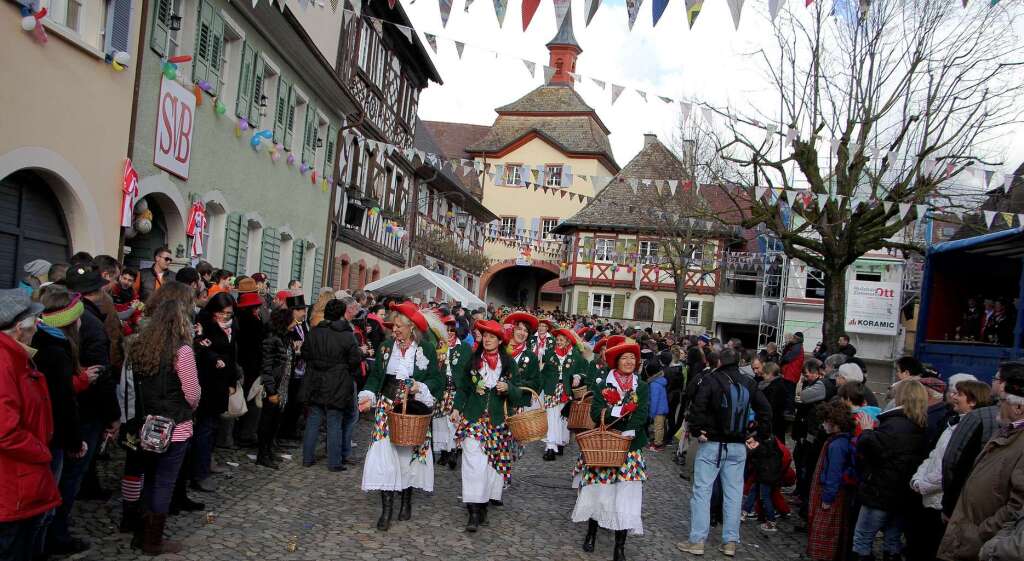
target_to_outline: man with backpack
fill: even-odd
[[[689,542],[677,546],[684,552],[699,556],[704,554],[704,542],[710,530],[710,505],[712,489],[716,477],[720,477],[724,497],[722,545],[719,550],[728,557],[735,556],[739,535],[740,518],[743,494],[744,472],[748,448],[753,450],[762,442],[771,442],[771,407],[753,379],[740,373],[738,367],[738,352],[724,347],[719,356],[719,367],[699,383],[691,406],[688,421],[691,433],[698,437],[699,446],[695,460],[691,504],[691,524]]]

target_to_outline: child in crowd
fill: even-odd
[[[855,425],[853,431],[853,437],[859,436],[863,430],[871,430],[877,427],[878,423],[877,417],[881,412],[880,407],[867,405],[865,392],[867,390],[862,383],[856,382],[848,382],[840,387],[837,394],[851,409]]]
[[[664,451],[666,436],[665,432],[666,420],[669,410],[667,394],[667,387],[668,381],[660,367],[660,362],[656,358],[647,364],[647,382],[650,388],[650,406],[649,417],[652,423],[653,439],[648,447],[648,451]]]
[[[852,441],[855,425],[853,413],[845,400],[831,401],[824,405],[822,411],[823,425],[828,437],[822,449],[812,482],[808,523],[808,538],[807,553],[813,559],[820,561],[829,561],[845,559],[852,546],[853,521],[849,515],[852,499],[851,495],[855,493],[856,478],[854,470],[854,449]],[[840,391],[852,385],[860,385],[851,383],[843,386]]]
[[[744,499],[741,520],[756,519],[755,504],[759,499],[765,521],[760,526],[761,530],[767,532],[777,532],[776,521],[776,513],[773,503],[772,497],[774,486],[779,483],[783,475],[783,455],[774,436],[760,442],[756,448],[748,449],[747,456],[748,474],[753,481],[749,491]]]

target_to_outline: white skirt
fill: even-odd
[[[462,488],[462,499],[463,503],[478,504],[486,503],[490,500],[501,500],[504,483],[502,476],[488,463],[488,458],[479,441],[474,438],[466,438],[461,441],[463,451],[461,468]]]
[[[600,527],[611,530],[628,530],[631,535],[643,535],[642,513],[643,481],[629,481],[616,483],[583,485],[579,492],[572,516],[572,522],[585,522],[590,519],[596,520]]]
[[[553,407],[545,409],[547,420],[547,432],[544,441],[547,444],[546,449],[555,450],[559,446],[565,446],[568,442],[568,434],[565,421],[561,414],[565,404],[563,403]]]
[[[411,487],[432,493],[434,482],[434,465],[431,452],[428,447],[426,463],[412,458],[415,447],[393,446],[388,437],[371,444],[364,461],[361,487],[363,491],[400,491]]]
[[[432,446],[434,451],[441,452],[456,450],[455,432],[456,428],[451,422],[448,416],[436,417],[432,419]]]

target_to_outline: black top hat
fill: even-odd
[[[306,305],[304,299],[304,295],[300,294],[294,296],[290,296],[286,298],[286,304],[287,308],[295,310],[296,309],[305,309]]]

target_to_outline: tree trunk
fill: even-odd
[[[822,329],[822,335],[823,347],[828,350],[830,354],[836,351],[839,335],[845,332],[845,311],[847,284],[846,279],[846,268],[838,271],[823,271],[825,288]]]
[[[676,307],[671,330],[676,336],[685,335],[686,325],[687,325],[683,315],[684,310],[683,305],[687,294],[684,283],[676,279],[675,289],[676,299]],[[681,275],[685,278],[685,274]]]

